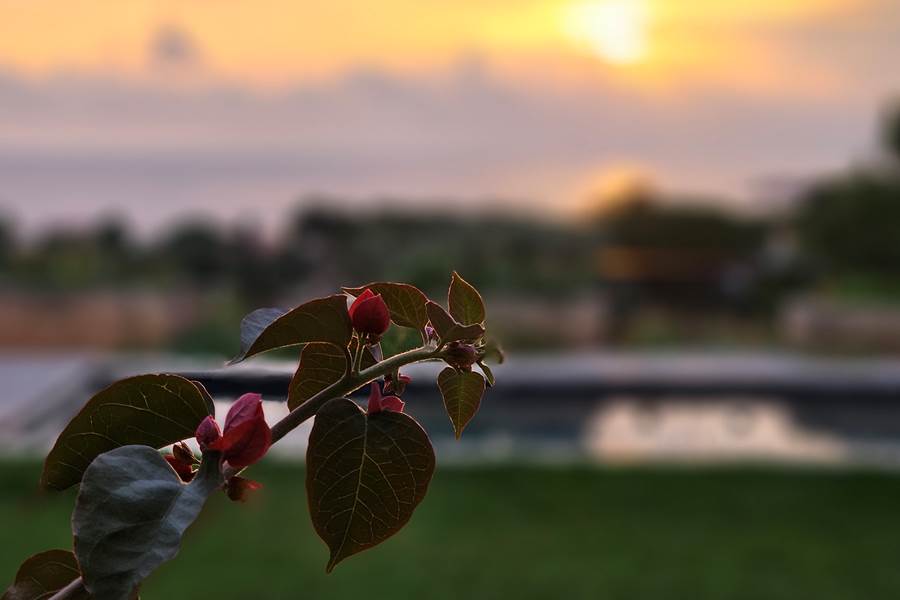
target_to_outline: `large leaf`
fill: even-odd
[[[459,439],[464,429],[477,412],[485,389],[485,380],[480,374],[470,371],[459,371],[448,366],[438,375],[438,385],[441,392],[446,410],[453,426],[456,438]]]
[[[209,495],[222,484],[218,455],[207,454],[195,478],[188,484],[182,483],[176,473],[156,450],[146,446],[131,445],[118,448],[97,457],[85,472],[72,517],[75,553],[82,571],[85,587],[98,600],[126,600],[150,573],[177,554],[185,530],[198,516]]]
[[[340,347],[347,345],[352,335],[352,328],[347,309],[347,300],[345,295],[336,295],[310,301],[286,313],[281,312],[277,309],[261,309],[249,314],[241,323],[241,351],[229,364],[234,364],[254,355],[274,349],[314,342],[328,342]]]
[[[449,315],[445,309],[435,302],[429,301],[426,306],[427,312],[431,323],[442,343],[446,343],[465,340],[468,341],[474,340],[483,336],[485,332],[484,327],[479,324],[463,325],[455,321],[455,319]]]
[[[375,282],[356,288],[343,288],[345,292],[357,297],[367,289],[371,289],[375,293],[380,294],[387,305],[392,319],[396,325],[423,330],[428,320],[425,306],[428,300],[424,293],[414,286],[406,284],[385,282]]]
[[[288,398],[288,408],[292,410],[324,389],[340,380],[346,370],[346,359],[343,350],[331,344],[316,342],[307,344],[302,351],[299,365],[289,385]],[[363,351],[362,368],[367,368],[375,364],[375,360],[368,348]],[[355,341],[350,347],[351,357],[355,349]]]
[[[316,415],[307,450],[307,493],[311,517],[316,531],[329,547],[331,553],[326,569],[329,573],[336,564],[347,557],[379,544],[401,529],[410,518],[415,508],[424,497],[435,466],[434,453],[426,433],[411,417],[401,413],[386,411],[367,416],[352,400],[336,399],[326,404]]]
[[[208,415],[214,415],[214,407],[211,399],[201,385],[176,375],[157,374],[132,377],[116,382],[93,396],[62,432],[46,459],[42,476],[42,485],[59,491],[79,482],[84,471],[95,457],[117,447],[132,444],[140,444],[159,448],[192,437],[199,423]]]
[[[65,587],[81,575],[75,556],[71,551],[56,549],[37,554],[27,559],[20,567],[16,575],[14,583],[4,593],[1,600],[45,600],[61,589]],[[91,595],[84,589],[70,597],[70,600],[90,600]]]
[[[448,302],[450,313],[455,320],[464,325],[483,324],[486,318],[484,303],[478,291],[454,271],[452,277],[448,295]]]

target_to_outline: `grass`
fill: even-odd
[[[426,499],[406,529],[380,547],[341,563],[330,577],[324,574],[327,552],[308,524],[301,466],[272,462],[253,468],[253,475],[267,486],[256,501],[241,507],[217,495],[191,532],[179,557],[159,570],[143,587],[143,599],[215,598],[219,600],[407,598],[446,599],[654,599],[717,600],[876,599],[900,597],[900,477],[892,474],[752,469],[548,469],[521,467],[440,468]],[[0,570],[8,582],[24,556],[52,547],[69,547],[68,522],[73,494],[46,496],[33,492],[39,464],[0,463]]]

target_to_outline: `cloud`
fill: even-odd
[[[276,91],[223,82],[175,88],[150,81],[75,73],[37,80],[0,72],[0,198],[30,224],[55,219],[86,219],[108,209],[132,214],[144,228],[156,227],[182,212],[204,210],[228,220],[256,212],[270,225],[276,226],[282,210],[304,193],[321,192],[352,196],[358,202],[380,195],[414,198],[456,196],[474,207],[485,196],[507,198],[510,207],[556,212],[581,203],[586,184],[615,165],[628,164],[653,175],[662,187],[747,195],[747,182],[770,175],[805,175],[837,167],[867,151],[878,107],[891,89],[900,89],[896,71],[866,74],[842,93],[811,94],[794,91],[754,94],[726,83],[687,84],[664,92],[634,86],[600,71],[573,85],[554,81],[552,72],[537,69],[529,78],[516,77],[475,55],[451,68],[425,75],[359,68],[326,82],[302,83]],[[169,66],[196,65],[200,51],[183,31],[161,29],[151,45],[154,62]],[[835,37],[805,24],[807,37],[828,44]],[[864,58],[846,52],[843,59],[849,66]],[[784,33],[784,43],[798,39]]]
[[[194,66],[198,64],[201,58],[199,48],[188,32],[172,24],[158,27],[151,40],[148,48],[148,52],[152,65],[163,68],[181,68]]]

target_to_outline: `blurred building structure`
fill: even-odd
[[[0,348],[27,350],[45,349],[51,351],[64,349],[85,350],[112,350],[126,348],[152,348],[164,346],[176,335],[187,328],[202,316],[202,304],[199,298],[192,294],[125,290],[101,290],[54,294],[23,291],[11,291],[0,293]]]
[[[479,415],[459,442],[455,441],[434,382],[440,364],[418,364],[404,371],[414,377],[406,396],[408,412],[421,421],[433,438],[441,460],[469,462],[511,461],[516,462],[779,462],[900,467],[900,360],[815,359],[788,354],[769,354],[680,352],[676,353],[584,353],[513,359],[495,369],[499,384],[484,400]],[[223,414],[231,400],[248,390],[262,393],[267,401],[267,416],[272,422],[287,412],[283,400],[295,363],[257,359],[235,367],[222,368],[220,361],[167,356],[91,356],[74,357],[0,357],[0,373],[6,388],[0,407],[0,452],[41,454],[90,395],[118,378],[144,372],[179,372],[205,383]],[[306,430],[292,435],[277,451],[291,459],[304,456]]]

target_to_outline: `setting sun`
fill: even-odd
[[[601,0],[601,1],[579,4],[572,7],[566,12],[565,25],[568,34],[587,47],[601,58],[615,64],[623,65],[634,64],[645,57],[647,50],[647,10],[644,0]]]

